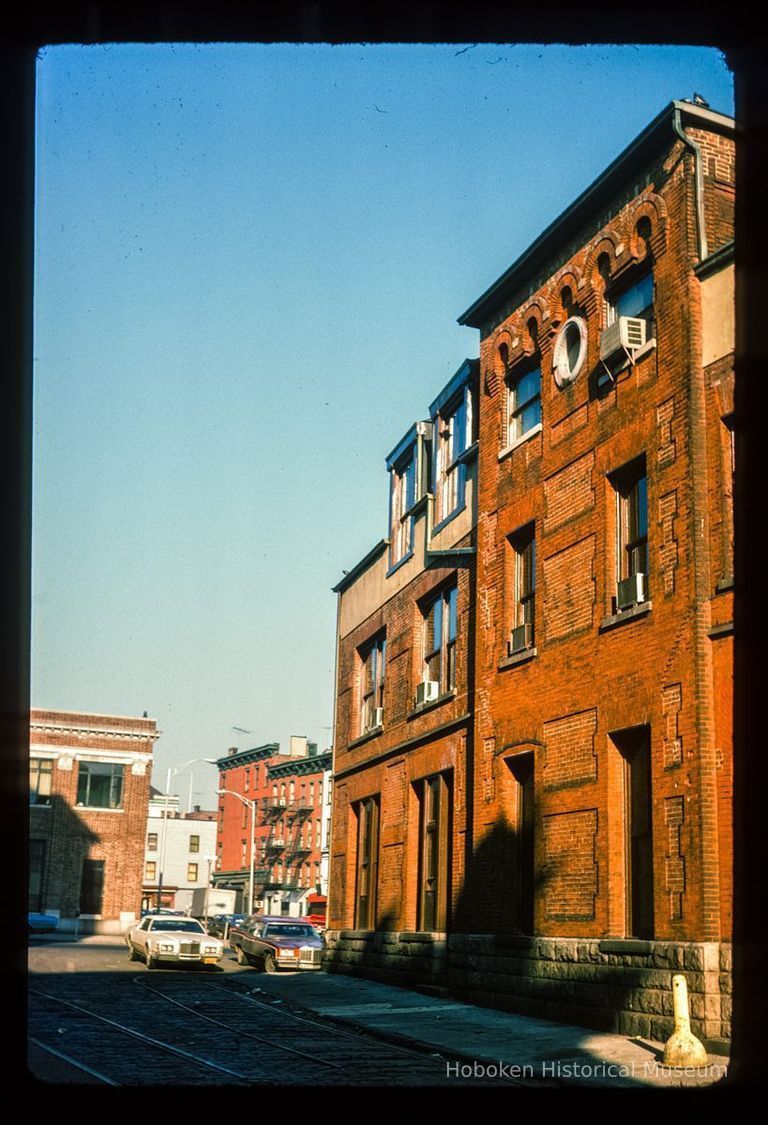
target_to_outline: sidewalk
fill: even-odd
[[[496,1077],[514,1084],[601,1087],[677,1087],[710,1086],[726,1078],[729,1058],[710,1054],[708,1067],[700,1071],[675,1071],[662,1066],[663,1044],[504,1012],[431,996],[349,975],[307,972],[282,975],[253,974],[253,990],[308,1010],[335,1023],[360,1029],[403,1045],[414,1045],[445,1056],[447,1078]]]

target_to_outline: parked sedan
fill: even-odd
[[[148,969],[153,969],[160,963],[174,963],[216,965],[223,955],[224,945],[219,939],[208,935],[200,922],[191,918],[170,917],[166,915],[148,915],[126,932],[126,942],[130,951],[130,960],[145,959]]]
[[[54,932],[58,930],[59,920],[57,916],[39,912],[28,912],[28,929],[29,933],[41,933]]]
[[[219,914],[208,919],[207,926],[209,933],[226,940],[228,934],[232,928],[241,924],[247,916],[243,914]]]
[[[294,920],[278,916],[251,916],[230,931],[229,943],[234,951],[239,964],[250,964],[262,968],[267,972],[276,972],[279,968],[302,969],[321,969],[323,940],[311,925],[301,920]]]

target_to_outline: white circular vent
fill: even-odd
[[[553,361],[555,381],[559,387],[564,387],[573,382],[579,373],[585,361],[587,349],[587,332],[586,323],[583,318],[574,316],[569,318],[563,325],[559,333],[555,344]]]

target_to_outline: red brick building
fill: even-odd
[[[511,1009],[661,1038],[671,1033],[672,970],[686,969],[695,1031],[708,1039],[728,1036],[730,1015],[733,544],[732,504],[734,144],[732,119],[688,103],[672,103],[459,320],[480,330],[477,478],[477,554],[463,646],[473,663],[467,674],[467,761],[439,767],[464,830],[463,872],[456,871],[457,840],[453,840],[449,909],[437,934],[408,936],[422,950],[444,943],[443,981],[458,994]],[[386,762],[357,772],[356,787],[378,794],[382,825],[393,802],[404,808],[400,871],[405,901],[397,918],[379,915],[368,929],[395,929],[418,914],[420,805],[409,744],[398,744]],[[342,801],[338,789],[348,747],[343,699],[360,639],[343,628],[353,573],[340,587],[340,660],[334,839],[347,879],[360,878],[360,811]],[[352,931],[352,893],[334,873],[330,925],[340,931],[333,954],[340,966],[391,972],[400,962],[367,954],[377,940]],[[389,651],[383,679],[392,695],[412,689],[425,641],[413,600],[409,643],[418,656],[396,664]],[[401,761],[405,783],[386,788],[380,775]],[[388,841],[379,838],[379,864],[384,863]]]
[[[251,804],[255,811],[254,844],[254,911],[298,916],[305,913],[308,895],[318,891],[327,892],[323,859],[326,843],[328,813],[326,807],[330,776],[330,754],[317,754],[316,745],[303,738],[291,739],[291,753],[281,755],[279,743],[272,743],[244,751],[234,749],[217,761],[220,789],[229,791],[220,794],[217,846],[217,869],[213,877],[214,885],[238,889],[240,908],[246,912],[250,872]]]
[[[159,735],[153,719],[32,710],[30,720],[30,862],[29,909],[58,914],[62,931],[77,928],[82,932],[121,932],[140,912],[153,745]]]
[[[466,881],[468,840],[467,796],[471,789],[472,743],[471,683],[473,659],[477,440],[477,362],[466,360],[431,405],[428,419],[413,424],[386,460],[390,478],[390,534],[336,586],[339,625],[328,943],[331,957],[340,964],[357,963],[403,983],[440,977],[446,971],[446,930]]]

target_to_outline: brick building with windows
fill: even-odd
[[[466,874],[467,806],[472,739],[470,693],[477,446],[476,435],[477,361],[465,361],[430,407],[428,418],[413,425],[385,461],[390,475],[390,534],[338,583],[338,659],[328,943],[332,963],[360,965],[373,973],[393,974],[398,982],[442,976],[446,963],[445,931]]]
[[[281,753],[277,742],[241,751],[235,748],[217,762],[220,790],[217,841],[217,868],[213,875],[214,886],[234,888],[239,892],[239,909],[247,913],[250,874],[251,816],[254,812],[254,911],[295,916],[306,914],[309,895],[327,895],[327,842],[330,806],[327,800],[330,789],[330,753],[317,754],[317,745],[303,736],[293,736],[288,754]]]
[[[190,812],[180,814],[178,798],[162,794],[152,789],[147,819],[142,898],[142,907],[146,909],[170,908],[189,912],[193,904],[193,891],[209,885],[211,873],[216,860],[217,811],[201,810],[198,805]],[[159,879],[164,858],[162,892],[159,886]]]
[[[476,561],[461,571],[467,583],[455,643],[471,664],[463,670],[466,759],[414,766],[423,741],[402,738],[400,712],[386,702],[429,690],[432,637],[418,586],[398,594],[380,580],[361,621],[360,574],[371,569],[370,557],[340,583],[338,704],[336,746],[330,965],[389,975],[403,970],[390,932],[409,927],[411,979],[436,977],[429,949],[443,950],[439,976],[455,993],[481,1003],[662,1039],[672,1031],[672,972],[686,970],[695,1032],[710,1040],[729,1035],[732,873],[733,288],[734,122],[705,108],[677,101],[666,108],[459,320],[480,330],[476,481]],[[369,634],[386,629],[392,613],[398,613],[397,648],[389,637],[379,673],[384,685],[379,762],[367,762],[349,737]],[[431,863],[443,879],[447,910],[433,915],[418,904]],[[387,910],[385,869],[399,854],[402,892],[396,911]],[[377,865],[378,910],[354,909],[362,888],[369,903]],[[431,811],[445,798],[454,808],[450,832]],[[425,784],[436,775],[444,788],[429,796]],[[379,826],[399,819],[400,833],[386,835]],[[403,549],[394,535],[378,551]]]
[[[58,915],[61,929],[110,933],[120,932],[138,916],[141,908],[145,839],[154,741],[160,736],[154,719],[33,710],[30,717],[30,856],[29,909]]]

